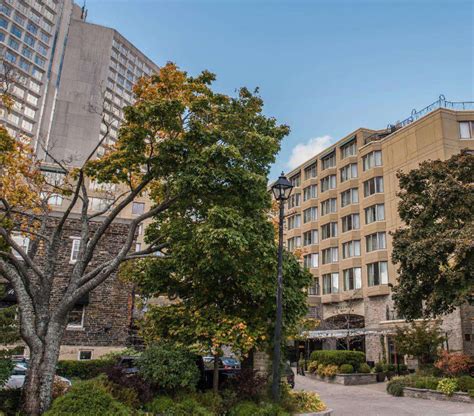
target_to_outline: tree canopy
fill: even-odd
[[[397,308],[404,317],[411,319],[422,317],[437,316],[451,312],[456,307],[466,302],[474,304],[474,156],[466,153],[460,153],[445,161],[428,161],[421,163],[419,167],[407,173],[398,173],[400,192],[399,214],[405,225],[393,233],[393,248],[392,259],[399,267],[399,277],[398,284],[394,289],[394,299]]]

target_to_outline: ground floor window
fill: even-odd
[[[81,360],[91,360],[92,358],[92,351],[90,350],[81,350],[83,351],[79,351],[78,359]]]

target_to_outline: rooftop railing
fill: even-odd
[[[365,139],[365,144],[379,140],[396,131],[410,124],[435,110],[439,108],[444,108],[463,111],[468,110],[474,110],[474,101],[464,101],[458,102],[446,100],[445,96],[441,94],[438,99],[438,100],[418,111],[415,109],[412,110],[411,115],[407,118],[394,124],[389,124],[386,130],[372,134]]]

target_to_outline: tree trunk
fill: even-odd
[[[30,360],[27,374],[23,390],[23,400],[22,411],[29,416],[38,416],[45,412],[51,406],[53,383],[59,356],[60,343],[62,336],[62,332],[56,331],[49,331],[41,346],[34,348],[30,350]],[[55,337],[50,333],[55,332]]]
[[[218,394],[219,382],[219,355],[214,355],[213,377],[213,392],[217,394]]]

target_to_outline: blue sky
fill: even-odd
[[[193,75],[206,68],[217,74],[216,89],[231,94],[240,86],[258,87],[265,102],[265,113],[291,126],[291,133],[284,141],[276,162],[272,168],[271,177],[275,177],[282,170],[288,171],[294,164],[305,159],[359,127],[380,128],[409,116],[413,108],[421,108],[436,100],[441,93],[453,101],[474,100],[474,3],[469,0],[271,0],[87,0],[88,21],[115,28],[159,65],[171,60]]]

